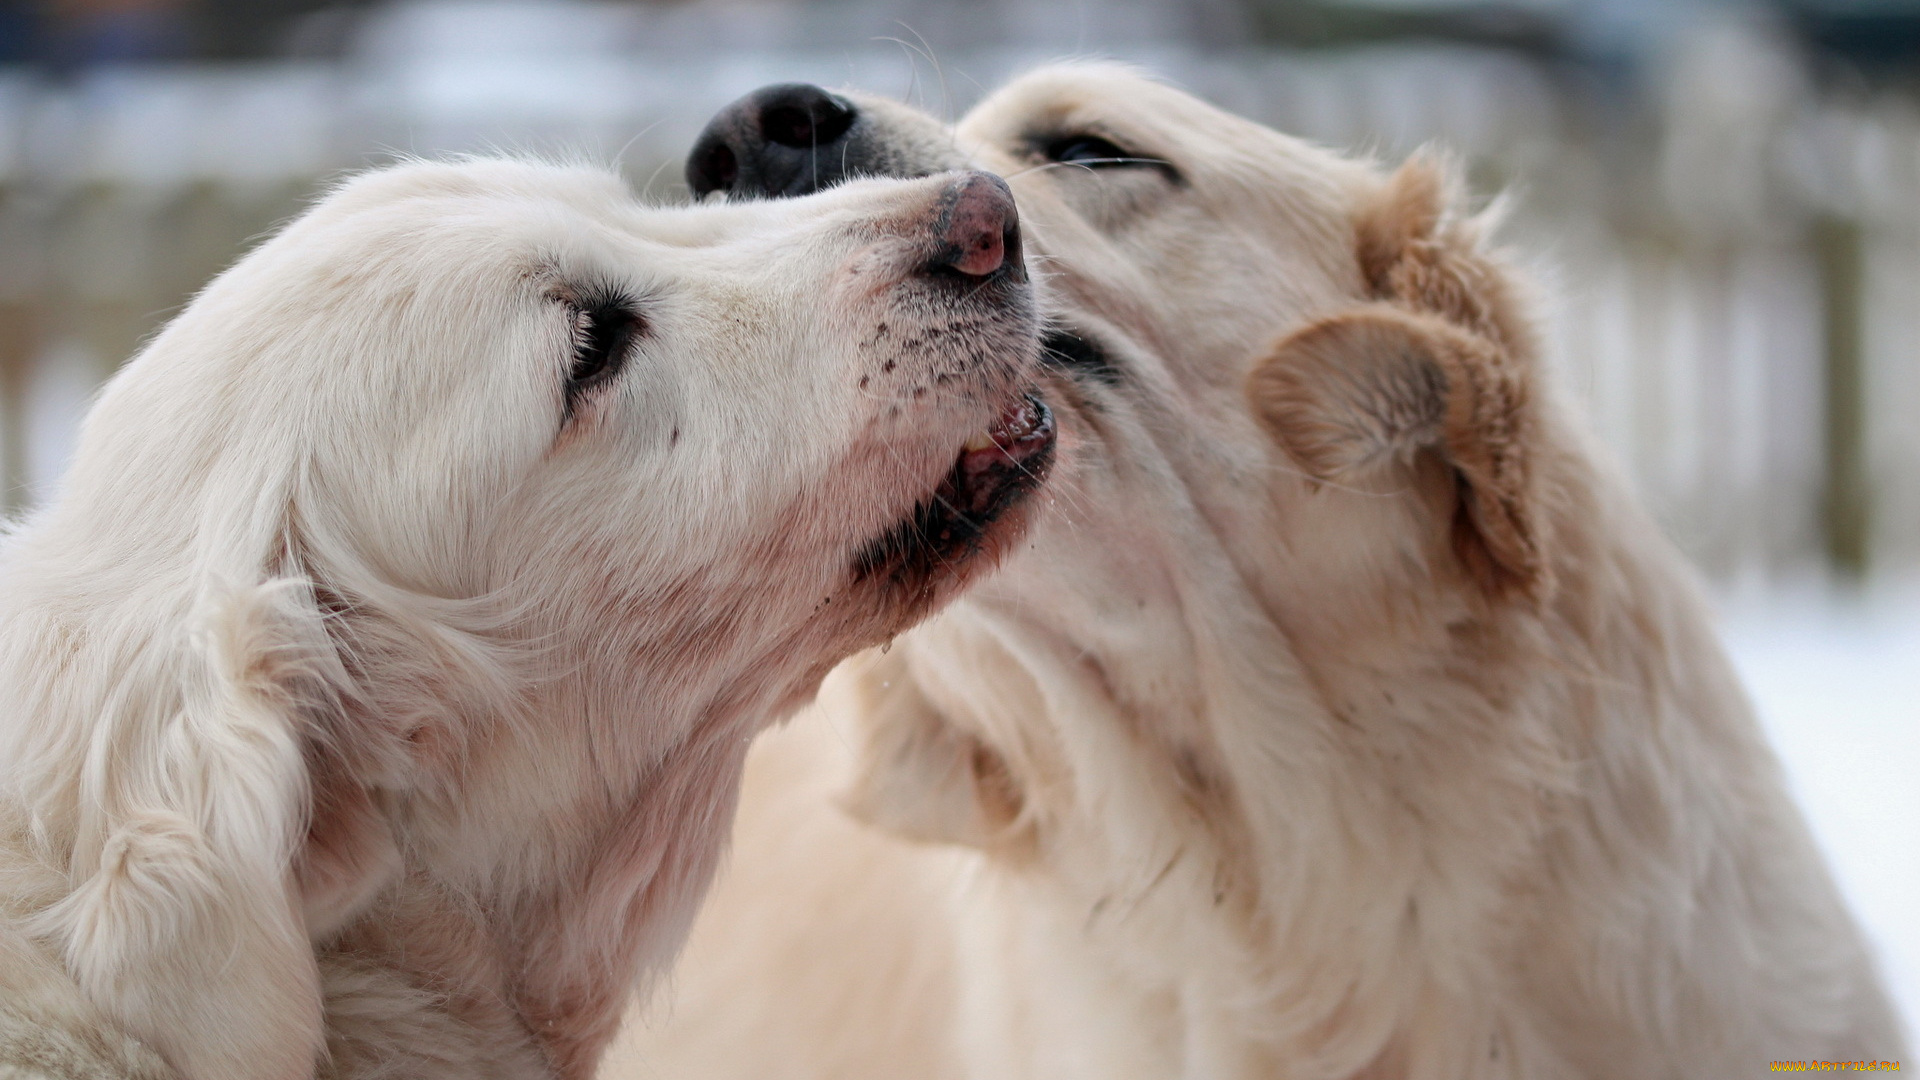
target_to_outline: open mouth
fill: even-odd
[[[855,580],[883,577],[912,591],[923,591],[980,552],[993,538],[993,525],[1043,481],[1053,456],[1055,432],[1053,413],[1039,397],[1029,391],[1012,400],[990,427],[968,439],[940,484],[902,522],[861,549],[855,558]]]

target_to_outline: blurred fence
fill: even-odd
[[[1920,566],[1920,156],[1920,110],[1907,98],[1816,91],[1789,50],[1753,30],[1731,26],[1698,34],[1634,91],[1591,87],[1513,54],[1450,47],[1382,48],[1346,53],[1145,54],[1139,59],[1226,106],[1316,141],[1395,155],[1433,140],[1457,149],[1486,188],[1513,187],[1512,239],[1553,279],[1555,360],[1663,522],[1700,563],[1723,581],[1759,583],[1812,570],[1895,572]],[[1044,57],[1005,51],[944,58],[938,68],[902,50],[801,54],[750,48],[692,54],[636,49],[563,57],[533,49],[502,56],[415,56],[410,61],[114,70],[54,86],[22,74],[0,75],[0,471],[10,507],[23,507],[58,476],[87,395],[172,310],[256,236],[299,208],[325,177],[384,156],[506,147],[620,162],[639,185],[672,199],[679,154],[714,108],[764,81],[803,79],[909,96],[950,115],[1007,73]]]

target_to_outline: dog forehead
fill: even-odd
[[[1295,183],[1332,190],[1362,183],[1371,172],[1366,165],[1236,115],[1129,65],[1109,62],[1069,62],[1044,66],[1013,80],[972,109],[955,128],[963,143],[1014,155],[1016,168],[1033,164],[1026,159],[1045,143],[1064,136],[1091,134],[1106,137],[1143,156],[1164,156],[1183,177],[1203,184],[1214,177],[1231,183]]]
[[[1146,110],[1164,115],[1169,105],[1205,105],[1129,65],[1110,62],[1063,62],[1039,67],[1016,77],[975,105],[955,127],[963,136],[1002,137],[1010,132],[1036,129],[1109,111],[1131,113]]]
[[[1124,243],[1133,253],[1132,265],[1156,268],[1151,291],[1170,303],[1218,294],[1221,285],[1209,275],[1231,273],[1262,290],[1263,310],[1299,311],[1347,295],[1357,274],[1351,233],[1354,208],[1382,182],[1377,169],[1228,112],[1127,65],[1104,62],[1069,62],[1040,68],[1007,84],[968,114],[956,129],[961,141],[996,157],[995,166],[1011,171],[1023,204],[1040,223],[1062,212],[1079,220],[1130,172],[1034,167],[1046,159],[1048,144],[1082,135],[1104,137],[1130,153],[1166,161],[1176,177],[1164,198],[1153,199],[1154,213],[1104,226],[1105,240],[1071,230],[1052,230],[1035,244],[1056,256],[1071,256],[1086,244]],[[1225,330],[1245,320],[1228,318],[1217,327]],[[1195,288],[1173,288],[1185,276]]]
[[[819,207],[657,207],[637,201],[617,176],[597,169],[512,161],[471,161],[451,163],[414,163],[355,177],[286,231],[261,255],[280,264],[277,273],[247,277],[253,288],[301,295],[300,306],[382,301],[381,311],[400,298],[444,297],[460,309],[571,296],[613,288],[635,295],[728,294],[749,279],[769,288],[770,264],[818,255],[795,235],[819,223]]]
[[[469,161],[448,163],[410,163],[366,173],[348,180],[259,251],[250,272],[238,276],[263,290],[285,289],[287,275],[304,281],[308,298],[353,302],[367,289],[417,295],[446,289],[482,289],[492,294],[563,264],[614,252],[632,235],[639,208],[617,177],[599,170],[510,161]]]
[[[631,205],[634,197],[618,175],[607,170],[582,165],[561,165],[510,158],[452,160],[448,161],[410,161],[354,175],[335,188],[315,210],[315,215],[351,214],[383,206],[423,200],[540,200],[561,202],[584,209]]]

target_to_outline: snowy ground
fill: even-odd
[[[1920,1038],[1920,588],[1880,592],[1870,602],[1842,603],[1818,595],[1727,605],[1725,636],[1788,774],[1792,787],[1855,910],[1879,948],[1884,971],[1904,1011],[1910,1038]]]

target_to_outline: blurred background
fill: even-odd
[[[1795,786],[1920,1033],[1920,0],[395,0],[0,0],[0,510],[23,511],[57,482],[90,392],[208,277],[344,170],[406,154],[505,149],[616,162],[654,199],[685,199],[678,157],[714,109],[766,81],[804,80],[890,93],[952,117],[1007,75],[1046,59],[1079,54],[1129,58],[1231,109],[1325,144],[1392,158],[1434,140],[1462,153],[1481,188],[1518,196],[1509,236],[1553,282],[1555,362],[1664,524],[1718,591],[1729,639]]]

